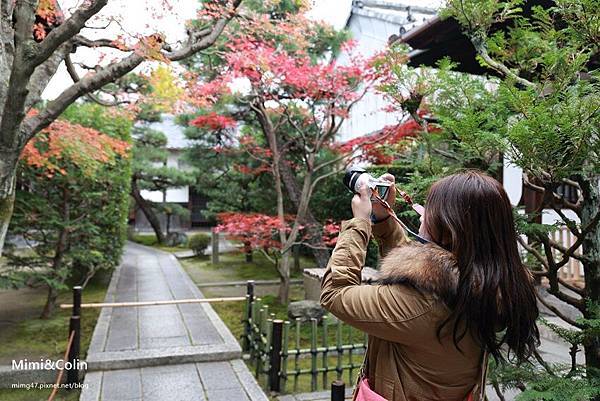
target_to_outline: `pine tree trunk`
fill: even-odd
[[[13,210],[15,197],[16,165],[17,165],[16,156],[10,153],[0,150],[0,256],[1,256]]]
[[[582,244],[583,250],[583,254],[591,260],[583,263],[586,288],[588,301],[595,305],[600,305],[600,223],[596,222],[595,227],[586,236]],[[584,195],[584,201],[581,212],[581,227],[586,227],[596,216],[600,209],[600,177],[595,177],[590,181],[580,182]],[[585,346],[586,367],[595,369],[588,370],[589,374],[600,375],[600,338],[597,336],[588,342]],[[598,316],[593,316],[593,311],[584,310],[584,317],[591,319],[598,319]]]
[[[156,235],[157,239],[160,244],[164,244],[166,240],[165,236],[161,228],[160,221],[149,202],[144,199],[141,194],[138,186],[136,180],[132,180],[131,194],[135,201],[138,206],[142,211],[153,229]]]
[[[245,242],[244,245],[245,261],[248,263],[252,263],[253,261],[253,254],[252,250],[251,245],[249,242]]]
[[[51,286],[48,286],[48,291],[46,303],[40,317],[42,319],[48,319],[52,314],[54,310],[56,303],[56,302],[58,296],[58,292],[55,287]]]

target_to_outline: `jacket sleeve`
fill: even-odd
[[[367,246],[371,232],[371,224],[368,220],[354,218],[343,223],[337,244],[329,261],[322,283],[322,288],[320,300],[322,306],[342,321],[367,333],[387,340],[401,343],[410,341],[413,337],[411,330],[411,324],[417,318],[429,311],[411,307],[411,297],[415,296],[402,286],[374,285],[361,285],[361,272],[365,259]]]
[[[391,250],[395,248],[409,243],[410,242],[405,231],[396,220],[390,217],[389,217],[384,220],[373,225],[372,230],[373,234],[379,245],[379,251],[382,257],[385,257],[389,252]]]

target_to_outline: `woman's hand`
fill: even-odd
[[[391,174],[388,173],[381,176],[379,179],[391,182],[390,188],[385,199],[392,208],[394,207],[396,196],[395,177]],[[380,202],[374,200],[372,208],[373,214],[376,220],[381,220],[385,219],[389,215]]]
[[[354,218],[360,218],[365,219],[370,222],[370,218],[372,210],[371,193],[371,189],[364,185],[359,189],[359,193],[354,195],[351,204]]]

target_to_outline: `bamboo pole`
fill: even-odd
[[[283,335],[282,358],[282,385],[281,392],[284,393],[286,392],[287,381],[288,361],[289,338],[290,332],[289,334],[291,322],[286,320],[283,327]]]
[[[174,300],[152,301],[130,302],[99,303],[85,303],[81,304],[81,308],[90,308],[113,307],[132,307],[143,306],[164,305],[179,304],[202,303],[215,303],[222,302],[245,301],[247,297],[232,297],[210,298],[190,299]],[[60,304],[61,309],[73,308],[73,304]]]
[[[341,381],[343,373],[342,365],[343,351],[342,344],[343,346],[342,335],[342,324],[339,319],[337,320],[336,333],[337,359],[336,368],[337,377],[336,378],[337,381]]]
[[[311,318],[311,391],[314,392],[317,390],[317,379],[318,375],[317,364],[317,360],[318,356],[317,351],[317,321],[315,318]]]
[[[326,390],[327,388],[327,378],[329,370],[328,369],[328,327],[327,315],[323,316],[322,325],[323,332],[322,343],[323,348],[322,359],[323,374],[322,375],[323,389]]]
[[[298,391],[299,368],[299,361],[300,353],[296,352],[294,362],[294,394]],[[300,318],[296,318],[296,350],[300,350],[301,322]]]

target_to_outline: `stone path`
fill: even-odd
[[[103,308],[94,332],[87,357],[88,369],[80,401],[107,401],[140,400],[146,401],[173,400],[186,401],[253,400],[268,401],[241,359],[241,350],[238,343],[209,304],[181,304],[175,305],[117,308]],[[113,275],[106,297],[106,302],[123,301],[142,301],[201,298],[202,294],[183,270],[173,255],[129,242],[122,263]]]

